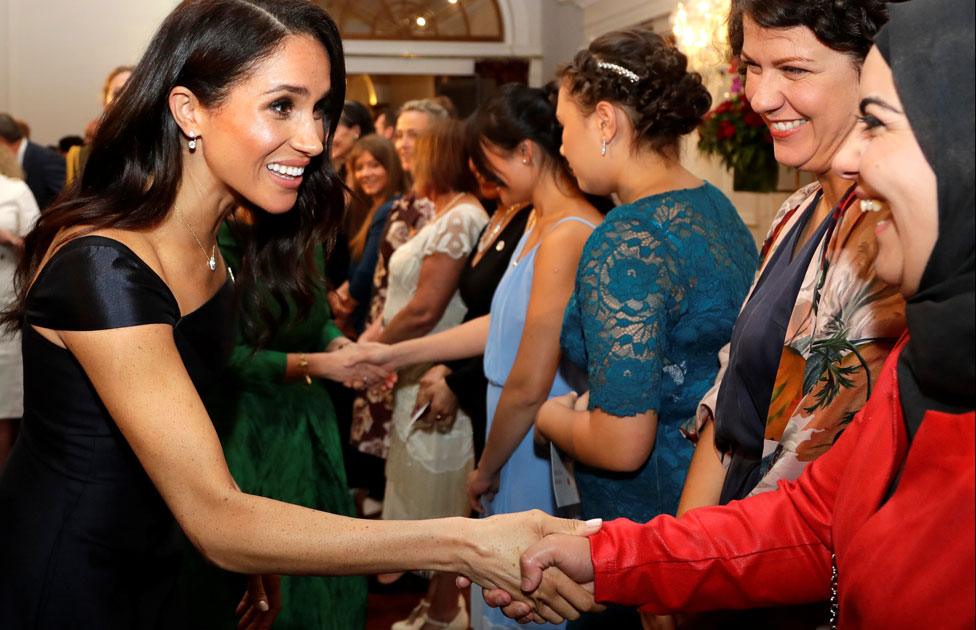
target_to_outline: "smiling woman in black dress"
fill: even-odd
[[[277,322],[254,301],[256,279],[277,299],[292,298],[300,316],[309,306],[316,281],[315,244],[331,239],[342,202],[341,184],[325,158],[344,97],[344,65],[338,31],[325,12],[305,0],[192,0],[181,3],[165,21],[115,104],[100,123],[82,181],[41,219],[25,243],[17,300],[3,318],[6,324],[24,330],[25,392],[23,431],[0,481],[0,628],[123,628],[182,627],[174,587],[179,568],[178,526],[212,563],[240,573],[351,574],[422,568],[464,573],[519,593],[515,553],[547,530],[580,530],[577,524],[530,515],[479,523],[463,519],[383,523],[360,521],[241,493],[231,476],[201,397],[218,378],[232,340],[235,289],[215,246],[215,232],[230,209],[241,204],[255,212],[254,238],[246,244],[236,289],[248,324],[270,336]],[[243,608],[244,626],[267,626],[278,608],[273,578],[252,578]],[[313,373],[316,367],[298,359],[287,364],[288,373]],[[549,599],[555,609],[569,612],[558,598]]]

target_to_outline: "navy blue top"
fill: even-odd
[[[794,252],[798,241],[821,197],[819,192],[769,259],[748,301],[743,307],[733,329],[729,358],[717,398],[715,413],[715,441],[721,452],[732,452],[731,463],[724,483],[720,500],[722,504],[747,496],[762,478],[761,461],[768,411],[777,372],[783,352],[786,332],[802,284],[815,251],[835,221],[834,214],[829,214],[799,251]]]
[[[613,416],[626,417],[651,411],[657,412],[658,425],[654,448],[647,462],[633,473],[612,473],[577,464],[576,475],[581,494],[583,518],[629,518],[642,523],[658,514],[676,510],[693,447],[679,432],[679,427],[694,415],[698,402],[713,383],[718,369],[717,352],[729,339],[736,315],[754,276],[757,260],[754,240],[728,199],[710,183],[698,187],[653,195],[613,209],[586,242],[579,265],[575,289],[566,310],[560,344],[571,361],[587,370],[590,392],[590,410],[598,408]]]
[[[358,259],[350,260],[348,272],[349,286],[349,295],[358,302],[352,320],[357,331],[362,331],[370,304],[374,273],[378,257],[379,246],[392,205],[400,196],[396,195],[390,199],[377,209],[371,219],[362,253]]]

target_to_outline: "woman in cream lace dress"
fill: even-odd
[[[389,280],[383,319],[382,342],[392,343],[441,331],[461,323],[467,310],[457,290],[461,271],[489,216],[473,195],[474,179],[467,167],[463,125],[455,120],[436,123],[419,139],[414,167],[415,187],[435,203],[435,216],[392,255],[389,262]],[[452,419],[425,413],[413,422],[415,407],[423,407],[423,401],[418,401],[419,380],[431,365],[422,364],[400,371],[394,395],[394,409],[386,471],[387,478],[383,509],[384,519],[419,519],[466,515],[468,511],[465,490],[466,476],[473,467],[473,439],[470,419],[461,411]],[[432,579],[429,593],[415,611],[431,621],[466,627],[467,615],[450,575],[439,574]]]

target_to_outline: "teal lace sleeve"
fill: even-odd
[[[662,239],[667,237],[649,221],[625,214],[608,220],[593,235],[587,244],[578,272],[573,306],[578,314],[577,334],[563,336],[567,346],[583,345],[567,353],[581,366],[587,368],[590,390],[590,408],[599,408],[610,414],[623,417],[658,409],[660,400],[661,355],[666,353],[668,311],[671,305],[673,280],[676,270]]]

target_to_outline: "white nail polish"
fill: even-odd
[[[593,519],[588,520],[584,523],[589,527],[594,527],[602,525],[604,519],[600,518],[595,518]]]

